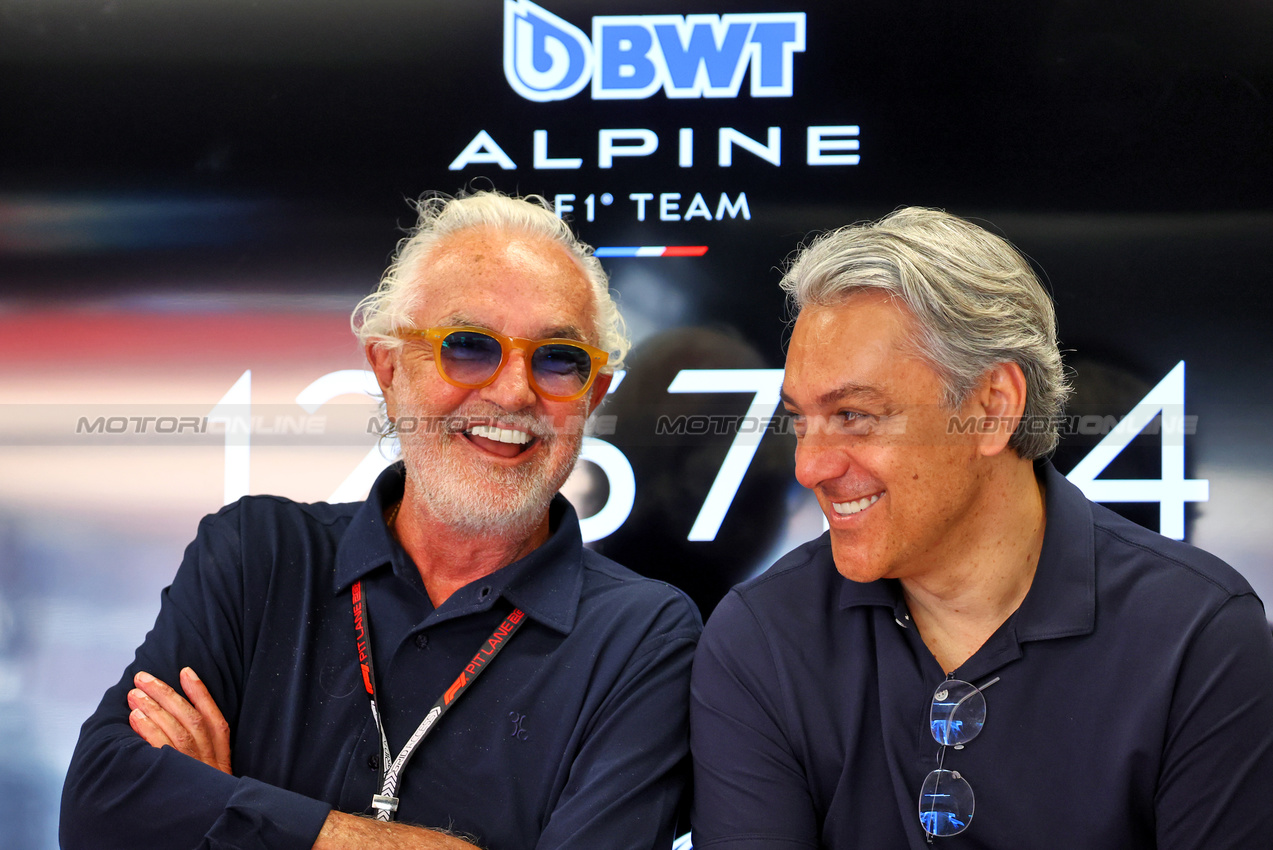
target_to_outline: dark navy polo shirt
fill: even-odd
[[[205,519],[162,603],[159,618],[122,678],[83,727],[63,793],[61,836],[64,848],[310,848],[331,808],[365,813],[379,788],[381,747],[359,671],[350,589],[361,578],[368,603],[378,699],[394,756],[427,712],[515,605],[528,620],[424,741],[401,779],[399,820],[473,835],[485,848],[667,848],[686,777],[688,674],[701,623],[689,598],[665,584],[645,579],[582,547],[576,513],[561,496],[550,507],[551,539],[524,558],[462,589],[435,610],[413,563],[388,532],[382,514],[403,490],[402,466],[384,472],[366,503],[305,505],[274,497],[249,497]],[[152,749],[129,728],[126,698],[135,672],[143,669],[174,685],[186,664],[201,676],[231,725],[233,777],[169,749]]]
[[[963,774],[975,793],[976,813],[964,833],[932,841],[949,848],[1217,848],[1270,846],[1267,814],[1273,795],[1273,644],[1262,606],[1245,580],[1213,556],[1142,529],[1088,500],[1048,464],[1041,465],[1047,494],[1045,539],[1034,583],[1020,607],[954,675],[977,685],[999,677],[986,691],[985,729],[961,750],[947,750],[944,766]],[[826,534],[732,591],[711,616],[693,666],[690,734],[695,765],[694,842],[696,848],[928,848],[918,817],[918,796],[923,779],[938,763],[939,748],[927,727],[933,692],[946,676],[910,621],[896,581],[857,584],[837,574]]]

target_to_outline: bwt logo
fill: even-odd
[[[528,0],[505,0],[504,71],[509,84],[522,98],[542,102],[572,98],[591,81],[593,99],[645,99],[661,88],[669,98],[736,98],[744,76],[750,66],[751,95],[757,97],[790,97],[793,93],[793,54],[805,50],[805,13],[695,15],[593,16],[591,39],[577,27]]]

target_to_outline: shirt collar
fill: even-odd
[[[394,562],[395,550],[401,551],[385,524],[384,517],[386,509],[401,500],[405,484],[405,470],[402,462],[389,465],[378,477],[367,498],[355,512],[337,548],[334,589],[337,593],[342,592],[358,580],[377,568]]]
[[[1015,615],[1018,640],[1042,640],[1090,633],[1095,627],[1096,576],[1091,505],[1081,491],[1056,470],[1049,461],[1038,461],[1035,470],[1043,481],[1046,495],[1046,523],[1044,540],[1036,572],[1029,591]]]
[[[839,598],[839,605],[842,610],[855,607],[882,607],[891,608],[895,622],[903,628],[910,628],[911,622],[909,612],[899,582],[894,579],[882,579],[866,583],[860,583],[841,577],[841,588]]]
[[[1037,570],[1029,591],[1013,618],[1018,641],[1039,640],[1091,633],[1095,624],[1095,558],[1090,504],[1080,490],[1057,471],[1049,461],[1038,461],[1035,473],[1043,479],[1046,495],[1046,519],[1045,536]],[[841,609],[862,606],[893,607],[896,618],[904,618],[906,609],[898,582],[892,579],[861,583],[842,578],[839,599]]]
[[[577,515],[568,501],[558,493],[549,506],[550,535],[547,541],[525,556],[454,594],[440,610],[451,610],[454,617],[488,609],[502,596],[534,619],[566,635],[574,627],[583,580],[581,535]],[[357,580],[385,565],[391,565],[398,576],[410,581],[414,567],[383,521],[386,509],[401,500],[405,483],[405,467],[401,461],[386,468],[375,482],[366,501],[357,509],[337,549],[334,588],[335,593],[342,593]]]
[[[840,583],[839,605],[841,609],[863,606],[876,606],[895,607],[901,604],[902,598],[897,580],[885,579],[868,582],[858,582],[842,577]],[[830,551],[829,532],[825,532],[827,547]],[[828,552],[834,570],[833,554],[828,550]]]

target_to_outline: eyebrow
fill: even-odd
[[[884,403],[888,397],[876,387],[871,385],[849,382],[818,396],[813,401],[815,407],[821,407],[848,400],[857,400]],[[786,392],[785,385],[780,392],[782,403],[797,407],[801,406]]]
[[[573,326],[564,326],[547,331],[541,338],[557,338],[570,339],[583,342],[585,338],[584,333],[579,329]]]

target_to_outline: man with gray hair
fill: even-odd
[[[1057,441],[1057,418],[1068,392],[1058,350],[1053,305],[1025,260],[1007,242],[966,221],[932,209],[902,209],[880,221],[827,233],[796,255],[782,282],[797,312],[788,350],[782,397],[797,434],[797,478],[816,494],[830,530],[731,592],[712,615],[695,659],[691,695],[691,747],[695,765],[694,841],[696,848],[922,848],[935,842],[987,848],[1218,848],[1268,846],[1265,812],[1273,795],[1273,644],[1260,600],[1237,572],[1210,555],[1140,528],[1088,500],[1045,460]]]
[[[61,838],[63,848],[464,848],[667,848],[686,779],[689,665],[702,624],[688,597],[584,549],[575,510],[557,493],[579,456],[585,420],[602,400],[628,346],[599,261],[541,201],[483,192],[457,199],[429,198],[378,291],[360,303],[352,318],[400,441],[403,460],[384,471],[362,504],[307,504],[250,496],[204,520],[135,660],[84,726],[63,790]]]

